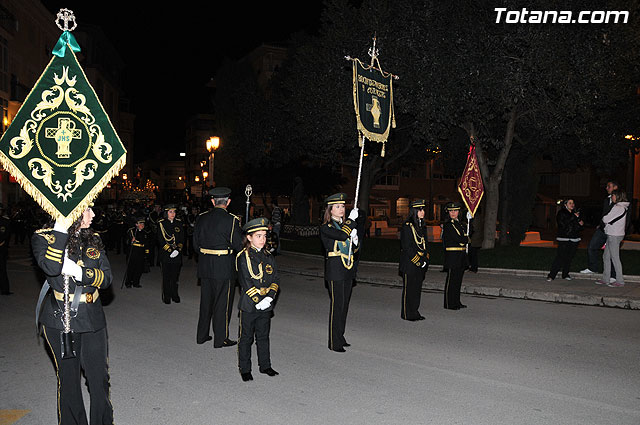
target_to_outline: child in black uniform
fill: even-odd
[[[265,248],[269,221],[265,218],[257,218],[244,225],[243,229],[246,233],[244,248],[236,257],[236,268],[238,272],[238,279],[242,294],[238,305],[240,317],[238,351],[238,367],[244,382],[253,380],[251,372],[251,348],[255,335],[260,372],[272,376],[279,375],[271,366],[269,344],[270,321],[273,315],[274,301],[279,288],[279,279],[275,259]]]

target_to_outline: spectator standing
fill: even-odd
[[[603,217],[604,231],[607,237],[603,258],[604,264],[604,268],[602,280],[595,282],[598,284],[606,284],[611,287],[620,287],[624,286],[624,281],[621,263],[619,253],[619,247],[625,235],[626,222],[629,203],[625,192],[618,190],[614,190],[611,194],[613,206],[608,214]],[[612,282],[610,281],[611,273],[611,264],[612,262],[616,273],[616,279]]]
[[[562,270],[562,278],[566,280],[572,280],[569,273],[571,262],[576,252],[578,244],[581,239],[579,235],[583,227],[584,223],[580,218],[580,213],[576,211],[574,199],[568,199],[562,202],[562,206],[556,215],[557,227],[557,235],[558,247],[556,256],[549,273],[547,277],[547,281],[554,280],[559,270]]]
[[[582,274],[591,274],[596,273],[600,270],[599,266],[600,256],[600,251],[603,245],[605,244],[607,237],[603,230],[599,226],[595,231],[589,243],[587,254],[588,256],[588,267],[580,272]],[[618,189],[618,184],[614,181],[610,180],[607,183],[605,188],[609,196],[604,200],[601,218],[605,216],[609,213],[613,206],[613,203],[611,199],[611,195],[613,191]],[[611,282],[615,281],[615,273],[612,273],[611,278]]]

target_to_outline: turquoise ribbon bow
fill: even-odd
[[[52,52],[52,54],[57,56],[63,58],[65,54],[67,45],[75,52],[79,52],[81,51],[80,47],[75,38],[69,31],[64,31],[58,40]]]

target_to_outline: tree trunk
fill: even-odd
[[[508,218],[510,205],[509,206],[508,185],[509,173],[506,168],[503,173],[502,180],[500,187],[500,203],[499,207],[500,215],[500,227],[499,246],[508,246],[510,238],[509,231],[509,222]]]
[[[483,179],[486,204],[484,230],[483,249],[490,249],[495,247],[495,239],[500,193],[499,188],[505,166],[513,140],[517,118],[517,107],[513,106],[510,113],[504,138],[504,145],[500,151],[498,157],[496,164],[492,170],[490,170],[485,151],[481,143],[476,143],[476,151],[479,165]],[[466,123],[461,126],[466,130],[470,138],[476,139],[476,131],[473,123]]]

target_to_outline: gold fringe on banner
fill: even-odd
[[[29,179],[25,177],[21,171],[5,156],[3,152],[0,152],[0,163],[5,170],[11,174],[26,193],[33,198],[36,203],[42,207],[45,212],[55,219],[62,218],[70,225],[77,220],[84,211],[89,207],[112,178],[116,177],[126,164],[126,152],[113,164],[111,168],[94,186],[79,204],[65,217]]]

